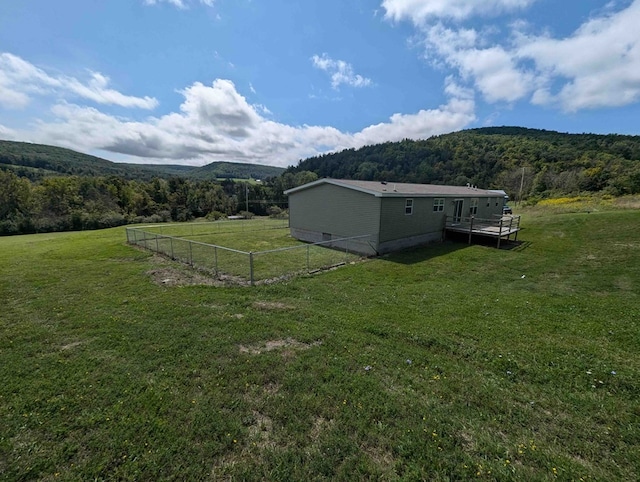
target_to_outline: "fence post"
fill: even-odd
[[[307,271],[310,271],[310,246],[311,245],[307,244],[307,247],[306,252],[307,250],[306,257]]]
[[[189,249],[190,260],[190,264],[193,268],[193,259],[192,246],[192,242],[190,241],[188,241]]]
[[[254,282],[254,270],[253,257],[253,253],[251,250],[249,253],[250,277],[250,285],[253,286]]]
[[[143,246],[148,249],[148,248],[146,240],[146,231],[142,231],[143,237],[142,242],[143,240]]]
[[[174,256],[173,242],[173,238],[171,236],[170,239],[170,245],[171,255],[171,259],[175,259]]]
[[[159,249],[158,235],[156,234],[155,238],[156,244],[156,253],[159,253],[160,252]]]
[[[499,227],[499,233],[497,243],[497,247],[498,249],[500,248],[501,236],[502,236],[503,220],[501,216]]]
[[[218,273],[218,255],[217,246],[214,246],[214,271],[217,277]]]
[[[474,216],[471,216],[470,221],[469,236],[468,240],[468,244],[471,245],[472,235],[473,226],[474,222]]]

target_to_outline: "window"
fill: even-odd
[[[412,215],[413,211],[413,199],[406,199],[405,206],[405,214],[408,215]]]
[[[433,210],[435,212],[440,212],[444,211],[444,208],[445,202],[444,198],[436,198],[438,199],[434,199]]]
[[[479,200],[476,197],[475,199],[471,199],[471,202],[469,212],[470,216],[475,216],[477,213]]]

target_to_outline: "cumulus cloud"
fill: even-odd
[[[0,139],[5,140],[19,140],[19,135],[17,131],[0,124]]]
[[[259,113],[265,109],[262,105],[250,105],[230,80],[218,79],[208,85],[197,82],[179,92],[184,98],[179,110],[160,117],[151,117],[139,122],[109,115],[95,108],[62,102],[52,107],[53,121],[40,121],[29,136],[31,141],[65,146],[87,152],[98,150],[108,151],[132,162],[179,163],[200,165],[215,161],[232,161],[287,166],[305,158],[325,152],[375,143],[410,138],[417,139],[461,129],[475,120],[473,99],[468,91],[449,80],[447,87],[451,97],[447,103],[435,109],[422,110],[414,114],[395,114],[386,122],[366,127],[357,133],[346,133],[329,126],[292,126],[269,120]]]
[[[383,5],[389,18],[396,20],[410,19],[417,27],[425,48],[425,57],[435,65],[453,69],[460,81],[475,89],[489,103],[503,102],[510,103],[525,100],[537,105],[548,105],[571,113],[583,109],[620,106],[640,101],[640,38],[637,34],[637,27],[640,23],[640,0],[635,0],[625,8],[615,12],[601,12],[586,22],[572,34],[564,38],[554,38],[547,34],[533,34],[524,32],[525,22],[513,22],[508,37],[498,37],[500,30],[490,24],[480,30],[446,22],[446,17],[464,20],[471,16],[508,9],[523,8],[533,2],[526,0],[495,0],[490,2],[429,0],[384,0]],[[428,24],[424,21],[431,17],[444,19],[434,24]]]
[[[383,0],[382,6],[385,10],[385,17],[396,21],[409,20],[416,25],[421,25],[430,19],[452,19],[461,20],[477,15],[489,16],[512,10],[523,9],[534,3],[537,0],[418,0]]]
[[[513,102],[522,98],[534,89],[535,81],[535,75],[519,67],[512,53],[499,45],[483,48],[476,46],[482,42],[482,36],[472,29],[450,29],[445,27],[440,23],[426,30],[426,43],[430,55],[436,55],[450,67],[455,68],[463,79],[471,81],[476,89],[481,92],[488,102]]]
[[[158,105],[156,98],[128,96],[108,87],[109,83],[109,78],[99,73],[90,72],[90,80],[83,82],[73,77],[58,75],[52,75],[17,56],[7,53],[0,53],[0,105],[7,108],[18,109],[26,107],[30,102],[33,96],[56,95],[64,97],[80,97],[101,104],[133,108],[152,109]]]
[[[315,55],[311,58],[313,65],[317,68],[330,74],[332,87],[337,90],[342,83],[353,87],[365,87],[371,85],[372,81],[354,72],[352,65],[342,60],[335,60],[331,58],[324,52],[321,56]]]
[[[365,145],[374,144],[386,141],[399,141],[405,139],[422,139],[441,134],[459,130],[476,120],[474,100],[455,98],[436,109],[422,110],[415,114],[393,114],[388,122],[370,126],[355,134],[352,139],[352,147],[361,147]]]
[[[640,22],[640,0],[635,0],[629,7],[621,11],[592,19],[584,24],[572,35],[563,39],[554,39],[547,36],[532,37],[522,36],[518,47],[514,49],[514,57],[533,61],[541,77],[547,82],[537,90],[535,100],[541,103],[558,104],[566,111],[576,111],[581,109],[627,105],[640,100],[640,37],[636,31]],[[551,85],[554,80],[563,82],[560,90],[553,94]]]

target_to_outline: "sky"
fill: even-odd
[[[108,0],[0,0],[0,139],[42,143],[70,148],[117,162],[202,165],[215,161],[241,162],[286,167],[310,156],[389,141],[420,139],[469,128],[509,125],[577,133],[640,135],[640,0]]]

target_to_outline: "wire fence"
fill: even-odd
[[[259,231],[267,229],[282,229],[282,225],[274,227],[276,223],[226,226],[221,223],[203,223],[199,226],[176,225],[133,227],[126,227],[127,242],[165,256],[190,266],[219,279],[236,283],[253,285],[257,283],[282,280],[297,274],[310,273],[357,261],[363,257],[357,251],[357,246],[367,241],[369,235],[334,239],[311,244],[300,243],[292,246],[260,251],[245,251],[185,238],[181,236],[204,236],[214,234],[243,232],[248,234],[254,231],[256,239],[260,237]],[[172,235],[166,233],[178,233]]]

